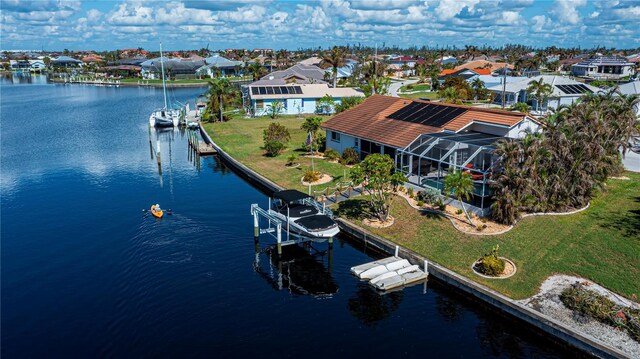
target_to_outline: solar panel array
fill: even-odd
[[[282,95],[293,94],[302,94],[301,86],[256,86],[251,88],[253,95],[279,95],[284,94]]]
[[[395,112],[387,117],[398,120],[421,124],[434,127],[440,127],[457,117],[468,111],[468,109],[456,107],[416,102],[412,102],[412,103]]]
[[[577,84],[575,85],[555,85],[558,89],[566,94],[575,94],[592,93],[592,92],[589,88],[582,84]]]

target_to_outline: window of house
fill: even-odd
[[[255,104],[256,110],[260,110],[264,109],[264,100],[256,100],[256,106]]]
[[[339,133],[332,131],[331,134],[331,140],[335,142],[340,142],[340,133]]]

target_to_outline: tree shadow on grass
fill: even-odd
[[[372,216],[372,212],[368,202],[361,200],[347,200],[347,201],[338,202],[338,206],[334,213],[342,217],[345,217],[349,219],[354,219],[361,220]]]
[[[623,212],[615,212],[595,213],[591,215],[599,226],[603,228],[618,230],[625,237],[640,239],[640,209],[634,209]],[[633,202],[640,202],[640,195],[633,198]]]
[[[429,219],[438,220],[442,220],[447,218],[441,213],[432,211],[422,210],[421,209],[420,214],[421,216]]]

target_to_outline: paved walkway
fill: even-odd
[[[391,82],[391,83],[389,87],[389,96],[398,97],[398,90],[404,85],[416,83],[420,80],[418,79],[407,79],[399,82]]]

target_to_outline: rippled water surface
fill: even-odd
[[[373,257],[345,238],[338,239],[330,253],[327,244],[314,244],[315,249],[288,248],[280,260],[273,254],[266,237],[255,252],[249,209],[250,203],[266,203],[266,196],[209,157],[191,161],[183,133],[148,131],[147,122],[150,111],[162,104],[160,89],[49,85],[38,79],[4,80],[1,86],[1,200],[2,358],[177,357],[300,357],[309,358],[382,356],[431,357],[559,357],[569,354],[545,338],[433,281],[410,288],[381,296],[349,274],[349,267],[369,261]],[[157,221],[142,210],[157,202],[174,214]],[[173,100],[192,101],[203,89],[170,90]],[[162,155],[162,175],[149,148],[150,138],[154,146],[158,137]]]

